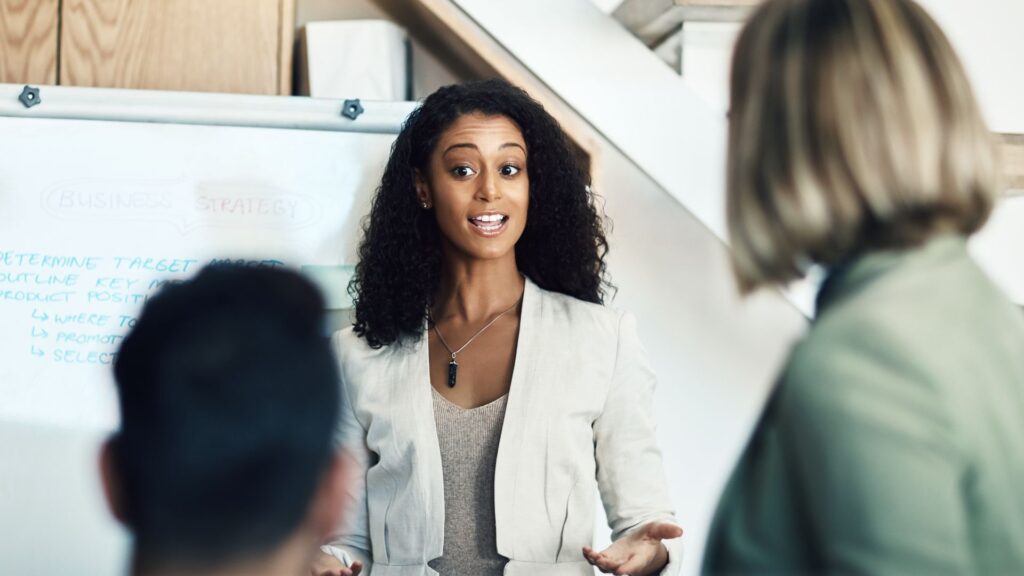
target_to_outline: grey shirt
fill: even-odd
[[[507,394],[490,403],[473,409],[464,409],[450,402],[433,389],[433,408],[442,464],[445,512],[443,555],[429,562],[429,566],[438,571],[442,576],[481,575],[501,575],[507,560],[497,553],[494,502],[494,471],[507,398]]]

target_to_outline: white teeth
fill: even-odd
[[[504,216],[500,214],[487,214],[479,216],[472,218],[472,219],[479,222],[501,222],[504,218]]]

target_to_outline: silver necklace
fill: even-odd
[[[458,367],[457,356],[479,336],[490,327],[499,319],[507,313],[516,308],[522,299],[522,295],[512,306],[497,315],[459,348],[453,351],[446,341],[438,328],[437,323],[433,323],[434,330],[443,346],[451,356],[448,369],[448,379],[447,384],[449,388],[453,388],[456,384]]]

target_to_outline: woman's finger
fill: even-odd
[[[603,573],[614,573],[621,563],[602,554],[597,559],[596,565]]]

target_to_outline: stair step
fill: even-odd
[[[665,37],[672,34],[685,22],[741,22],[764,0],[624,0],[613,13],[613,17],[649,46],[659,45]]]
[[[1024,195],[1024,134],[1000,134],[1001,141],[1003,169],[1005,181],[1004,183],[1009,193],[1016,195]]]

